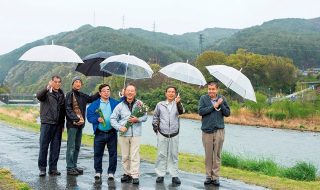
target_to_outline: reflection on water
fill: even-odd
[[[320,152],[320,140],[319,133],[307,132],[301,132],[297,131],[267,128],[261,127],[262,128],[227,124],[226,129],[225,140],[223,150],[236,154],[252,158],[270,158],[285,166],[292,166],[297,161],[304,161],[313,163],[320,169],[320,159],[318,159]],[[183,152],[204,155],[201,137],[201,129],[200,131],[201,122],[195,120],[181,119],[181,124],[179,144],[180,152]],[[148,120],[143,125],[142,144],[147,144],[156,146],[157,138],[152,129],[151,121],[153,117],[149,116]],[[92,134],[92,126],[87,123],[83,133]]]

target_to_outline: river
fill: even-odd
[[[318,174],[320,167],[320,161],[319,157],[320,153],[320,133],[295,131],[293,130],[277,129],[261,127],[244,126],[238,125],[226,124],[225,130],[225,141],[222,149],[231,153],[249,158],[269,158],[284,166],[292,166],[298,161],[304,161],[312,163],[318,168]],[[186,119],[181,119],[179,150],[181,152],[190,153],[200,155],[204,155],[204,150],[202,144],[200,126],[201,128],[201,121]],[[155,146],[157,145],[157,139],[155,133],[153,132],[151,122],[153,117],[149,116],[148,120],[143,125],[142,140],[142,144],[147,144]],[[92,128],[88,121],[84,129],[84,133],[88,134],[92,134]]]

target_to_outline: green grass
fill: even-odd
[[[272,160],[263,158],[259,159],[246,159],[236,155],[227,152],[223,152],[222,157],[222,165],[225,166],[230,167],[256,172],[270,176],[274,176],[283,177],[290,179],[304,181],[315,181],[317,176],[316,175],[317,170],[315,166],[309,163],[303,162],[297,162],[294,166],[290,167],[284,167],[280,166]]]
[[[284,168],[277,165],[272,160],[264,159],[257,160],[249,159],[245,159],[239,156],[224,152],[222,156],[222,160],[221,175],[227,178],[240,180],[247,183],[254,184],[274,189],[320,189],[320,183],[319,179],[315,179],[316,168],[310,164],[304,163],[299,163],[290,168]],[[189,154],[183,153],[179,153],[179,169],[189,172],[198,173],[205,173],[204,158],[203,156]],[[39,125],[31,122],[27,122],[1,114],[0,115],[0,120],[7,122],[11,125],[30,129],[34,131],[39,131]],[[140,150],[141,159],[154,163],[156,162],[157,148],[149,145],[141,145]],[[93,146],[93,135],[83,135],[82,143],[89,146]],[[66,140],[66,132],[64,132],[63,139]],[[302,179],[306,181],[297,181]],[[279,173],[279,168],[282,169]],[[310,181],[310,179],[317,181]]]
[[[9,170],[2,168],[0,168],[0,189],[3,190],[31,190],[31,187],[25,183],[19,181],[13,178],[13,177]]]

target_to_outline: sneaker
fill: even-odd
[[[57,170],[52,170],[48,172],[49,175],[58,176],[62,175],[60,174],[62,173]]]
[[[219,179],[215,179],[217,180],[212,180],[212,184],[215,186],[220,186],[220,184]]]
[[[175,184],[181,184],[181,182],[179,178],[177,177],[173,177],[172,179],[172,183]]]
[[[107,177],[109,181],[110,180],[114,180],[114,174],[110,173],[109,173]]]
[[[132,177],[126,174],[124,174],[121,178],[121,182],[123,183],[124,182],[128,183],[131,182],[132,178]]]
[[[204,185],[208,185],[212,184],[212,179],[208,177],[207,177],[205,181],[204,180]]]
[[[156,182],[157,183],[163,183],[164,181],[164,177],[157,177]]]
[[[134,184],[138,185],[139,183],[139,178],[133,178],[132,180],[132,184]]]
[[[99,180],[101,177],[101,173],[96,173],[94,177],[96,179],[94,180]]]
[[[83,174],[83,168],[77,167],[74,169],[77,170],[80,176],[81,175]]]
[[[41,177],[47,176],[46,175],[46,171],[44,170],[40,170],[39,175]]]
[[[79,175],[79,172],[74,168],[70,169],[67,169],[67,175],[71,175],[75,176]]]

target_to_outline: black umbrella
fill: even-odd
[[[86,56],[82,59],[84,63],[78,64],[75,70],[85,75],[86,76],[99,76],[106,77],[111,76],[111,74],[104,72],[100,70],[100,63],[110,56],[115,55],[111,52],[105,52],[101,51],[94,54],[90,54]]]

